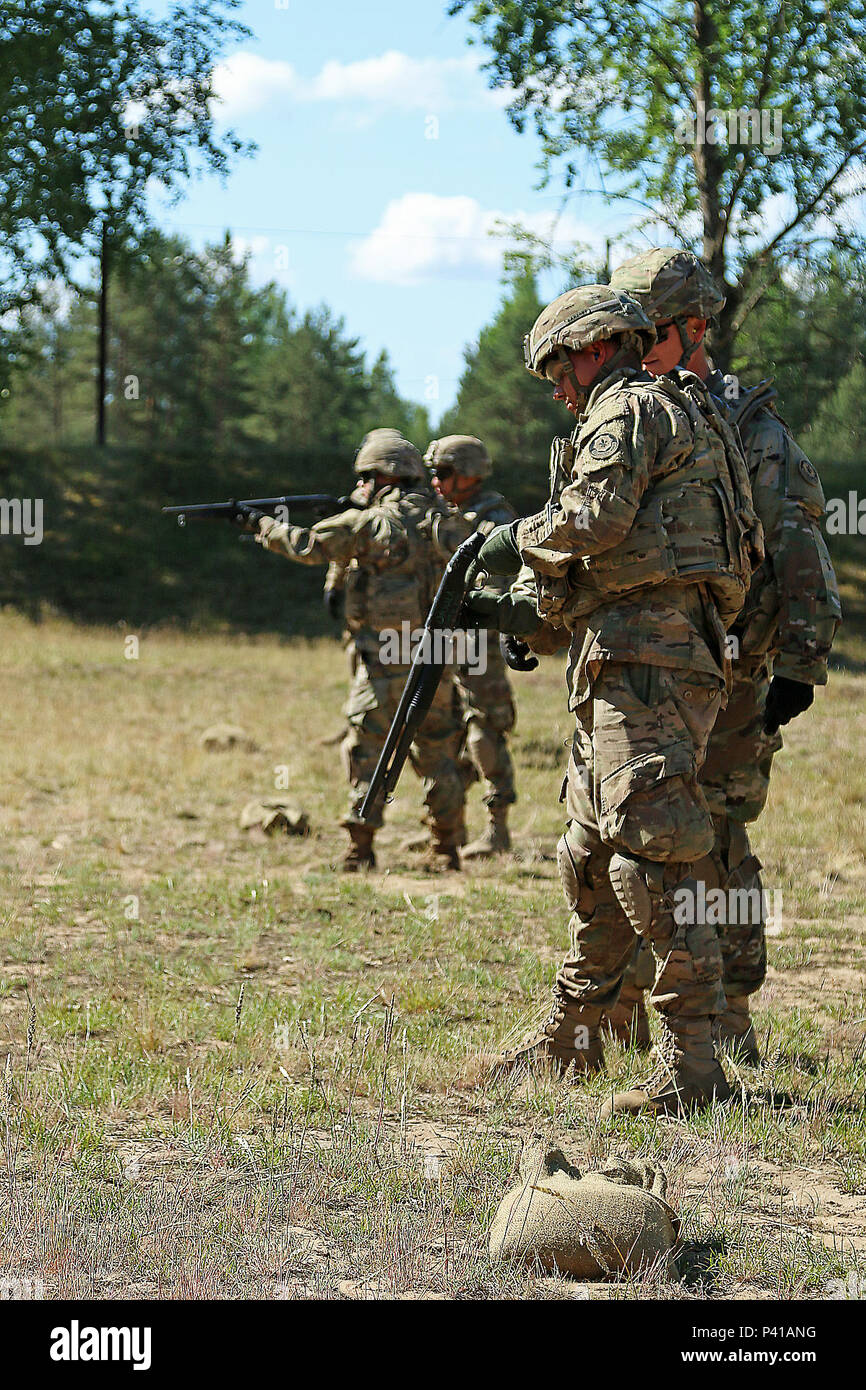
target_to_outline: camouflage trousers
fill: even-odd
[[[465,665],[457,669],[455,680],[465,732],[465,740],[460,767],[466,788],[476,780],[483,781],[485,786],[484,803],[492,809],[508,806],[516,801],[514,770],[506,736],[514,726],[516,717],[512,691],[505,663],[500,651],[497,632],[486,633],[486,669],[482,675]]]
[[[733,908],[718,925],[724,965],[724,986],[728,995],[747,995],[759,990],[766,976],[766,940],[760,863],[753,854],[745,824],[758,818],[766,804],[773,758],[782,746],[781,734],[767,736],[763,730],[764,712],[771,675],[770,660],[765,657],[743,657],[734,663],[733,684],[727,707],[718,714],[699,779],[714,819],[715,839],[709,862],[699,869],[709,887],[723,887]],[[641,948],[624,981],[635,988],[647,988],[652,982],[653,963],[647,948]]]
[[[455,711],[453,682],[446,675],[440,683],[435,698],[409,754],[410,763],[424,784],[425,821],[432,827],[437,840],[443,846],[460,846],[465,840],[464,810],[465,798],[464,785],[457,763],[462,733]],[[350,785],[349,809],[342,822],[344,826],[359,823],[359,809],[368,788],[400,698],[409,668],[404,666],[383,666],[357,653],[355,672],[346,707],[348,730],[340,749]],[[370,824],[381,827],[384,815],[380,805]]]
[[[577,707],[574,746],[563,788],[569,823],[557,849],[560,874],[570,911],[571,948],[557,976],[557,991],[581,1004],[609,1008],[614,1005],[637,948],[636,932],[610,884],[609,865],[614,851],[657,866],[667,898],[686,880],[690,864],[708,853],[714,841],[713,821],[697,777],[721,700],[721,683],[710,676],[646,665],[605,662],[594,679],[589,698]],[[670,910],[656,911],[644,933],[655,958],[653,1002],[662,1012],[697,1017],[713,1016],[724,1009],[721,954],[716,930],[700,921],[678,924]]]

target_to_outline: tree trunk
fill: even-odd
[[[106,440],[107,343],[108,329],[108,248],[109,232],[107,219],[103,219],[100,260],[99,325],[98,365],[97,374],[96,442],[98,447],[104,447]]]
[[[727,221],[721,198],[723,169],[716,145],[705,143],[705,120],[707,111],[715,105],[709,54],[716,40],[716,28],[702,0],[694,0],[693,11],[694,38],[699,56],[694,91],[696,118],[693,158],[702,220],[702,258],[717,282],[727,296],[727,302],[719,317],[719,326],[708,334],[708,345],[714,361],[725,372],[729,366],[733,342],[732,324],[738,298],[737,291],[728,283],[726,275],[726,253]]]

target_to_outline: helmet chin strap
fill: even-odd
[[[587,402],[592,388],[583,386],[577,381],[575,366],[567,350],[562,345],[558,345],[556,350],[559,361],[565,366],[560,378],[561,382],[565,376],[571,377],[573,389],[577,398],[575,404],[581,413]]]
[[[575,403],[582,414],[593,390],[621,366],[628,365],[640,366],[640,353],[627,341],[622,341],[613,354],[603,365],[595,378],[587,387],[577,382],[574,365],[566,349],[560,345],[557,349],[558,357],[566,366],[562,376],[570,376],[577,399]]]
[[[687,364],[697,349],[698,345],[687,333],[687,315],[678,315],[671,320],[676,325],[680,339],[682,353],[676,365],[681,368],[687,368]]]

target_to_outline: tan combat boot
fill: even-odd
[[[694,1109],[729,1099],[731,1092],[726,1077],[715,1056],[710,1018],[685,1018],[679,1015],[661,1015],[661,1042],[658,1049],[659,1061],[652,1074],[642,1086],[631,1091],[615,1093],[602,1109],[601,1117],[606,1118],[613,1114],[647,1112],[658,1114],[683,1115]]]
[[[489,822],[483,834],[464,848],[461,855],[464,860],[484,859],[508,852],[511,846],[510,836],[507,824],[508,807],[489,808]]]
[[[572,1079],[589,1072],[603,1070],[604,1059],[600,1033],[602,1010],[555,995],[550,1015],[542,1025],[529,1033],[518,1046],[488,1060],[491,1079],[527,1075],[534,1071],[554,1070],[561,1078],[570,1073]]]
[[[453,829],[439,828],[434,824],[431,828],[429,845],[420,865],[423,869],[433,872],[450,871],[461,871],[461,865],[457,845],[462,842],[462,834],[456,836]]]
[[[717,1047],[726,1049],[735,1062],[756,1067],[761,1065],[761,1057],[749,1008],[748,995],[727,995],[726,1000],[726,1010],[715,1021],[713,1033]]]
[[[348,873],[354,873],[361,870],[374,869],[376,865],[373,847],[374,830],[366,826],[352,824],[347,827],[351,842],[350,846],[341,863],[341,871]]]
[[[651,1046],[651,1035],[645,1000],[645,991],[640,987],[629,985],[623,985],[617,1004],[604,1014],[603,1027],[619,1042],[626,1048],[638,1051],[648,1051]]]

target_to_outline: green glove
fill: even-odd
[[[478,556],[478,567],[491,575],[511,576],[518,574],[522,565],[522,560],[518,549],[513,524],[498,525],[490,534],[482,546]]]
[[[531,636],[541,625],[534,599],[527,595],[500,594],[488,589],[472,590],[466,597],[460,618],[469,624],[476,623],[480,627],[518,636]]]

